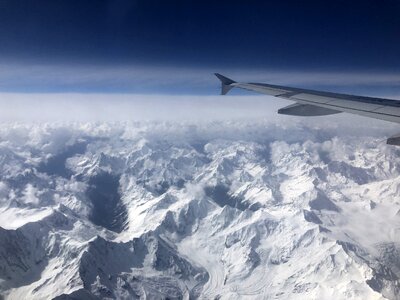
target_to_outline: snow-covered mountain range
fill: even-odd
[[[0,128],[0,293],[4,299],[269,299],[400,299],[400,148],[384,145],[384,130],[377,121],[366,130],[364,124],[344,123],[339,125],[307,123],[225,121],[208,123],[150,122],[131,123],[5,124]]]

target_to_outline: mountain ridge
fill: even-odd
[[[0,167],[3,171],[0,180],[0,293],[6,299],[32,298],[39,299],[109,298],[114,299],[154,298],[185,299],[193,298],[250,299],[269,298],[288,299],[397,299],[400,292],[400,250],[399,185],[400,163],[399,150],[382,144],[375,136],[382,130],[377,126],[363,135],[355,128],[337,136],[337,126],[320,128],[306,123],[298,131],[298,124],[253,123],[236,121],[205,124],[160,123],[92,123],[8,125],[0,131]],[[19,139],[11,139],[13,132],[18,132]],[[292,129],[301,135],[293,138]],[[342,133],[349,125],[341,124]]]

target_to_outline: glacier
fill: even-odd
[[[152,121],[128,122],[98,122],[4,123],[0,128],[0,294],[3,299],[384,299],[400,299],[400,148],[384,145],[384,135],[389,131],[378,121],[373,121],[366,130],[362,122],[328,122],[323,124],[306,121],[280,122],[273,120],[251,121],[231,120],[207,122]]]

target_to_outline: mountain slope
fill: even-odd
[[[0,132],[0,294],[7,299],[77,299],[110,299],[158,298],[181,299],[203,298],[240,299],[400,299],[400,203],[399,150],[381,143],[379,124],[363,134],[348,125],[318,127],[311,124],[250,123],[237,121],[193,124],[184,123],[10,124],[3,126]]]

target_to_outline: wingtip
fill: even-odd
[[[217,78],[221,81],[221,95],[225,95],[234,87],[230,84],[236,83],[233,80],[218,73],[214,73]]]

